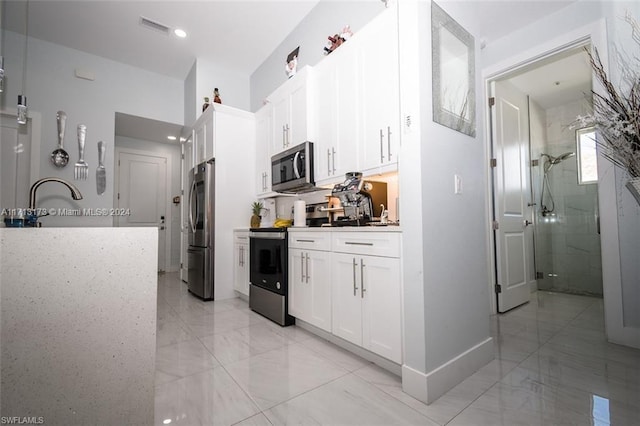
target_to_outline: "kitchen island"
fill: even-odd
[[[0,228],[0,339],[1,361],[0,414],[4,417],[34,418],[46,424],[152,424],[154,417],[154,382],[155,362],[158,234],[155,228]]]

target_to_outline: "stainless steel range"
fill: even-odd
[[[288,245],[286,228],[255,228],[250,230],[250,281],[249,308],[283,326],[293,325],[296,319],[288,314],[288,284],[287,280],[288,268]]]

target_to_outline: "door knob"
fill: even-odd
[[[525,227],[533,224],[533,222],[526,220],[524,222]]]

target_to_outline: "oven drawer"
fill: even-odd
[[[331,251],[331,232],[315,231],[304,231],[298,232],[294,231],[289,233],[289,247],[308,250]]]
[[[332,249],[335,252],[378,256],[399,258],[401,250],[401,234],[397,233],[373,232],[333,232]]]

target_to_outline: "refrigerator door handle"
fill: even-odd
[[[194,181],[190,189],[189,196],[189,225],[192,232],[193,233],[195,233],[196,229],[193,216],[193,208],[194,204],[193,201],[193,197],[195,190],[196,184],[194,179]],[[197,210],[197,206],[196,204],[196,208]]]

